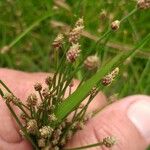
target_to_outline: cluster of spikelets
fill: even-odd
[[[19,107],[21,111],[20,117],[23,126],[26,131],[27,134],[29,134],[35,142],[39,148],[39,149],[48,150],[58,150],[63,147],[66,143],[66,142],[72,138],[73,133],[77,130],[82,129],[83,126],[86,121],[90,118],[92,114],[86,115],[88,116],[83,117],[83,119],[79,120],[75,118],[70,119],[66,119],[61,123],[57,126],[54,125],[57,123],[57,119],[54,113],[54,110],[58,102],[62,101],[62,99],[58,100],[57,99],[55,94],[48,88],[50,87],[49,83],[47,88],[42,89],[42,84],[38,83],[34,85],[35,91],[39,92],[39,97],[37,97],[37,95],[33,93],[29,95],[26,101],[26,104],[24,104],[16,97],[12,94],[10,93],[5,95],[4,97],[6,104],[14,104],[14,105]],[[23,130],[20,130],[21,135],[24,137],[26,136]],[[49,77],[45,80],[47,84],[47,79],[51,79]],[[80,109],[84,106],[82,106],[78,109]]]
[[[73,110],[73,111],[69,117],[68,116],[61,122],[59,122],[55,114],[55,108],[62,102],[63,102],[66,96],[66,91],[69,90],[69,96],[72,92],[72,87],[74,86],[73,79],[74,75],[69,79],[71,71],[65,79],[63,74],[59,68],[53,77],[49,76],[45,79],[45,83],[46,87],[39,83],[35,83],[34,88],[36,93],[31,93],[28,97],[25,104],[11,93],[4,95],[4,100],[10,109],[12,104],[18,107],[21,111],[20,117],[18,117],[18,122],[20,122],[21,127],[20,134],[25,138],[29,137],[34,145],[39,149],[44,150],[57,150],[62,149],[65,145],[72,137],[75,132],[82,129],[87,121],[93,116],[93,113],[87,114],[86,112],[89,105],[93,98],[95,97],[99,90],[98,87],[94,87],[90,92],[88,96],[90,98],[86,104],[82,104]],[[82,17],[76,23],[74,28],[70,32],[67,37],[70,47],[66,52],[64,56],[65,63],[63,65],[71,67],[80,55],[81,50],[80,49],[79,39],[84,27]],[[85,59],[83,63],[83,68],[84,67],[90,71],[95,70],[99,67],[100,63],[98,56],[94,55],[90,55]],[[118,73],[120,68],[116,68],[109,74],[104,77],[100,83],[105,86],[110,85]],[[64,35],[59,34],[56,38],[52,44],[53,48],[57,51],[63,47],[64,39]],[[112,137],[108,137],[102,140],[102,145],[107,146],[105,147],[110,147],[114,145],[115,141]]]
[[[146,9],[150,8],[150,0],[137,0],[137,4],[138,8],[142,9]]]
[[[39,97],[37,97],[37,95],[33,93],[29,95],[26,101],[26,104],[23,104],[20,99],[16,97],[11,93],[5,95],[4,98],[7,105],[13,104],[14,105],[20,108],[21,112],[20,116],[21,122],[25,131],[21,130],[20,129],[20,133],[25,139],[27,133],[35,142],[38,148],[42,150],[56,150],[63,149],[63,148],[67,142],[71,139],[73,135],[77,130],[81,130],[84,126],[85,123],[92,117],[93,113],[90,113],[86,115],[82,116],[85,113],[80,113],[84,110],[83,108],[87,106],[81,105],[80,105],[78,109],[78,113],[76,108],[75,112],[76,110],[76,116],[74,113],[74,115],[71,119],[67,119],[67,118],[61,123],[57,126],[54,125],[57,123],[57,118],[54,113],[55,108],[58,103],[56,102],[58,101],[55,94],[50,89],[51,78],[49,76],[45,81],[48,87],[42,89],[42,85],[40,83],[36,83],[34,86],[35,91],[39,92]],[[108,137],[103,139],[102,144],[106,146],[106,147],[110,147],[114,145],[115,141],[116,140],[112,137]],[[90,94],[92,98],[93,97],[95,96],[96,90],[94,87]],[[63,100],[61,99],[60,98],[59,102]]]

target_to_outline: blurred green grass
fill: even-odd
[[[123,17],[135,7],[136,1],[113,0],[113,2],[109,0],[104,1],[100,0],[90,1],[92,0],[76,0],[78,1],[64,0],[55,1],[49,0],[38,1],[32,0],[28,1],[18,0],[0,0],[0,48],[2,48],[10,43],[20,34],[44,14],[51,13],[51,17],[43,21],[23,38],[7,52],[3,54],[0,54],[0,67],[12,68],[30,72],[39,71],[54,71],[56,66],[53,62],[52,55],[53,50],[52,49],[51,44],[57,33],[62,32],[66,29],[63,25],[65,24],[72,26],[78,18],[83,16],[85,21],[85,30],[90,34],[90,38],[85,37],[81,39],[82,50],[83,56],[88,50],[93,49],[95,43],[92,39],[92,35],[99,37],[108,29],[109,25],[113,20],[120,19]],[[139,53],[136,57],[124,64],[121,69],[121,74],[117,80],[117,83],[113,85],[105,91],[109,96],[117,92],[120,97],[137,93],[144,94],[150,94],[150,78],[149,74],[150,70],[150,47],[148,43],[143,49],[143,53]],[[121,26],[119,30],[107,39],[112,43],[108,45],[100,44],[98,50],[99,55],[102,60],[102,64],[106,62],[112,58],[122,50],[128,50],[150,32],[150,26],[149,22],[150,18],[150,10],[145,10],[137,13],[121,24]],[[83,74],[82,72],[79,77],[82,78]],[[97,51],[94,49],[93,53]]]

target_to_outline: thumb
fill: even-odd
[[[112,104],[108,106],[104,109],[87,123],[86,127],[82,130],[76,133],[73,138],[68,144],[67,147],[75,147],[84,146],[96,143],[103,140],[103,138],[110,136],[115,136],[117,140],[117,144],[112,147],[113,150],[144,150],[150,143],[150,97],[146,96],[130,96],[118,102]],[[94,147],[93,150],[107,149],[107,148],[103,146],[101,147]]]

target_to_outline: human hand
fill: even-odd
[[[144,150],[150,143],[150,99],[148,96],[136,95],[137,96],[132,96],[125,98],[122,100],[106,107],[98,114],[88,122],[83,130],[77,132],[72,139],[67,145],[67,147],[75,147],[84,146],[96,143],[106,137],[110,136],[114,136],[118,139],[117,144],[112,147],[113,150]],[[19,129],[2,99],[0,97],[0,150],[32,150],[31,145],[27,141],[22,139],[19,133]],[[33,88],[34,83],[39,82],[44,82],[44,78],[48,75],[44,73],[26,73],[5,69],[0,69],[0,79],[3,80],[14,93],[14,94],[22,100],[25,100],[30,93],[35,90]],[[107,104],[105,96],[100,92],[93,101],[90,106],[88,111],[91,111],[103,107]],[[94,147],[93,150],[108,149],[105,147]],[[18,111],[15,107],[15,111],[18,112]],[[76,85],[78,84],[76,80]]]

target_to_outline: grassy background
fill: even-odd
[[[82,45],[82,52],[83,56],[88,50],[93,49],[95,43],[94,40],[101,36],[108,28],[110,23],[114,20],[122,18],[135,7],[136,3],[135,1],[114,0],[115,1],[107,0],[104,1],[100,0],[79,0],[75,1],[69,0],[61,0],[57,1],[47,0],[32,0],[28,1],[18,0],[0,0],[0,47],[2,48],[7,45],[8,45],[20,34],[34,22],[39,19],[45,14],[51,14],[51,17],[45,20],[39,24],[16,44],[6,53],[0,53],[0,67],[12,68],[30,72],[39,71],[46,71],[46,72],[55,70],[55,65],[53,62],[53,51],[51,44],[57,33],[67,31],[69,27],[67,26],[73,26],[74,22],[80,17],[84,16],[85,23],[86,37],[83,37],[80,42]],[[108,61],[120,52],[129,50],[139,41],[150,32],[150,26],[149,22],[150,18],[150,10],[143,10],[145,11],[140,11],[121,24],[121,28],[106,39],[106,44],[100,44],[97,50],[93,50],[93,53],[98,52],[102,64]],[[150,95],[150,47],[148,43],[136,56],[133,60],[129,60],[121,67],[121,73],[117,80],[117,82],[105,91],[109,97],[110,96],[115,93],[119,93],[119,97],[138,93]],[[84,74],[84,70],[77,75],[78,78],[82,78]]]

